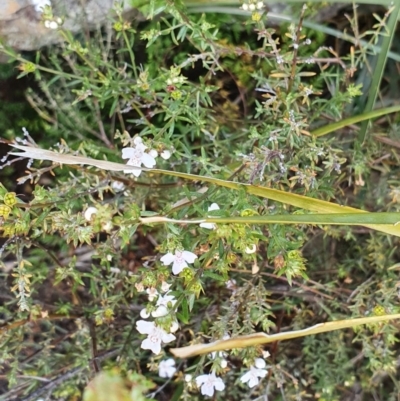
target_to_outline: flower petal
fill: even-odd
[[[165,255],[160,259],[162,263],[166,266],[170,265],[175,260],[175,256],[172,253],[168,253]]]
[[[135,148],[129,147],[122,149],[122,158],[125,159],[129,159],[133,157],[134,156]]]
[[[175,340],[176,339],[175,335],[168,333],[163,330],[163,332],[161,338],[162,342],[166,344],[171,342]]]
[[[171,152],[168,150],[164,150],[160,155],[164,160],[168,160],[171,156]]]
[[[252,244],[251,247],[246,247],[245,251],[247,254],[251,254],[256,252],[256,244]]]
[[[266,363],[264,359],[260,358],[256,358],[254,362],[254,366],[259,369],[264,369],[266,365]]]
[[[216,228],[216,225],[213,223],[200,223],[199,226],[203,228],[209,229],[211,230]]]
[[[138,145],[143,144],[143,141],[141,137],[137,136],[133,139],[133,143],[137,146],[135,147],[138,147]]]
[[[219,210],[220,210],[220,208],[218,204],[217,203],[213,203],[209,206],[211,207],[208,207],[208,211]]]
[[[148,338],[146,338],[146,339],[142,341],[141,346],[142,349],[147,349],[151,350],[154,354],[159,354],[161,351],[161,340],[157,342],[152,341]]]
[[[151,154],[143,153],[142,158],[141,156],[141,161],[145,167],[149,168],[153,168],[156,164],[155,158],[150,155]]]
[[[166,316],[168,314],[168,310],[166,306],[162,305],[160,305],[156,310],[151,313],[151,314],[154,318]]]
[[[194,253],[187,251],[183,251],[182,254],[183,259],[187,262],[189,263],[193,263],[197,257]]]
[[[143,319],[147,319],[150,315],[151,314],[147,312],[146,308],[145,308],[140,311],[140,315]],[[143,333],[146,334],[148,333]]]
[[[183,260],[179,262],[178,263],[175,259],[172,267],[172,271],[174,275],[177,275],[181,273],[184,268],[188,266],[186,262]]]
[[[195,382],[196,380],[196,385],[199,387],[208,380],[209,376],[208,374],[203,374],[205,375],[201,375],[197,377],[196,376]]]
[[[136,329],[142,334],[151,334],[155,327],[155,323],[142,320],[140,320],[136,322]]]
[[[216,378],[215,382],[214,380],[214,385],[215,389],[219,391],[223,391],[225,389],[225,385],[222,379],[220,378]]]

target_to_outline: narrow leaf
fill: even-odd
[[[381,322],[400,318],[400,314],[395,314],[391,315],[386,315],[343,320],[321,323],[305,329],[268,335],[262,332],[218,341],[207,344],[200,344],[184,347],[170,349],[171,353],[176,357],[185,358],[208,353],[238,348],[242,348],[297,338],[353,327],[361,325]]]

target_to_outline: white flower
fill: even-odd
[[[90,221],[93,215],[97,213],[98,211],[98,209],[94,207],[88,207],[84,213],[84,218],[88,221]]]
[[[241,8],[245,11],[247,11],[249,9],[249,5],[245,3],[244,3]]]
[[[248,6],[250,11],[254,11],[256,7],[254,4],[249,4],[249,6]]]
[[[175,340],[176,337],[172,334],[167,333],[166,331],[159,327],[154,324],[156,323],[142,320],[136,321],[136,327],[140,334],[147,334],[147,338],[141,342],[141,349],[150,349],[153,353],[158,354],[161,352],[161,343],[169,343]]]
[[[151,287],[146,289],[146,293],[148,294],[148,298],[151,303],[159,294],[155,287]]]
[[[168,306],[174,306],[177,301],[173,295],[168,295],[168,293],[167,293],[163,296],[159,296],[155,305],[159,307],[154,311],[152,312],[152,316],[155,317],[159,317],[166,316],[168,313]]]
[[[256,252],[256,245],[254,244],[253,243],[251,247],[247,247],[246,246],[245,251],[247,254],[251,254]]]
[[[191,374],[186,374],[184,378],[185,382],[187,382],[187,383],[191,381],[193,378]]]
[[[264,5],[263,1],[258,1],[260,2],[257,2],[256,6],[257,10],[259,10],[263,9]]]
[[[107,222],[102,222],[102,229],[107,232],[109,232],[113,227],[112,223],[109,221]]]
[[[164,160],[168,160],[171,156],[171,152],[168,150],[164,150],[160,155]]]
[[[168,253],[161,258],[161,262],[166,266],[167,266],[173,263],[172,270],[173,274],[178,275],[184,268],[189,265],[185,262],[193,263],[197,257],[194,253],[187,251],[182,251],[176,250],[174,254]]]
[[[171,284],[166,283],[168,282],[163,281],[161,284],[161,291],[165,293],[165,292],[169,292],[168,291],[171,286]]]
[[[262,353],[264,359],[265,359],[269,357],[270,357],[271,353],[270,355],[269,351],[267,351],[263,350]]]
[[[206,395],[210,397],[212,397],[214,393],[214,389],[218,391],[222,391],[225,389],[225,385],[222,380],[221,378],[217,377],[216,376],[214,372],[212,372],[212,373],[204,375],[199,376],[195,379],[197,387],[201,387],[201,393],[202,395]]]
[[[232,292],[236,291],[237,287],[236,284],[236,280],[234,279],[229,279],[226,283],[225,281],[226,288],[232,291]]]
[[[125,184],[119,181],[112,181],[111,186],[112,189],[116,192],[120,192],[124,190],[125,188]]]
[[[239,380],[243,383],[247,383],[250,389],[251,388],[252,388],[259,384],[260,380],[260,378],[264,378],[266,376],[267,372],[265,368],[266,364],[264,360],[260,358],[256,358],[255,361],[254,366],[251,366],[249,371],[243,375]]]
[[[160,362],[159,367],[159,376],[163,378],[172,378],[176,371],[175,363],[174,359],[170,358],[168,359]]]
[[[216,228],[216,224],[214,223],[200,223],[200,227],[208,229],[214,229]],[[218,210],[220,209],[217,203],[212,203],[208,209],[208,211]]]
[[[221,368],[224,369],[227,367],[228,363],[229,362],[225,359],[221,359],[220,364]]]
[[[40,13],[42,12],[44,7],[46,6],[50,6],[51,8],[51,4],[50,0],[31,0],[31,2],[34,7],[36,12]]]
[[[133,140],[135,147],[128,147],[122,149],[122,159],[129,159],[127,165],[139,167],[143,164],[146,168],[153,168],[156,163],[155,158],[151,154],[144,152],[147,147],[143,143],[141,137],[137,137]],[[135,170],[124,170],[125,173],[131,173],[138,177],[141,173],[140,168]]]

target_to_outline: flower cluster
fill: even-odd
[[[168,333],[164,328],[157,325],[156,322],[150,322],[143,320],[139,320],[136,325],[137,330],[142,334],[147,334],[147,338],[142,341],[141,348],[150,350],[157,355],[161,352],[161,347],[162,343],[166,344],[175,340],[175,336],[172,334],[178,330],[179,326],[178,322],[175,320],[171,322]],[[154,318],[161,318],[168,315],[168,314],[177,302],[175,297],[169,292],[170,284],[163,282],[161,286],[161,291],[166,293],[162,296],[155,287],[147,288],[146,291],[150,302],[156,301],[155,306],[151,305],[147,308],[141,309],[140,316],[144,319],[148,319],[150,315]],[[143,285],[140,284],[135,287],[139,290],[144,290]]]

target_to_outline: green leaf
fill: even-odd
[[[317,137],[323,136],[343,128],[347,126],[368,120],[383,116],[388,114],[395,113],[400,111],[400,104],[395,106],[389,107],[375,110],[365,113],[347,118],[332,124],[327,125],[319,128],[311,132],[311,135]]]

